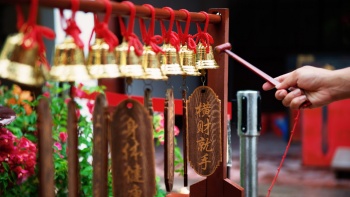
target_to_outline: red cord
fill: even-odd
[[[192,35],[189,34],[189,30],[191,19],[191,17],[189,11],[185,9],[180,9],[180,11],[182,11],[186,13],[186,20],[185,29],[182,33],[182,27],[181,29],[180,21],[176,21],[176,24],[180,41],[182,45],[186,45],[187,43],[187,47],[191,50],[193,50],[196,54],[196,44],[194,40]]]
[[[141,32],[142,38],[145,45],[151,46],[153,51],[156,53],[160,53],[158,52],[164,53],[159,45],[160,44],[164,41],[163,40],[162,36],[158,35],[154,35],[155,19],[155,10],[153,6],[149,4],[145,4],[142,6],[145,6],[149,8],[151,12],[151,19],[148,31],[146,30],[146,26],[143,18],[141,18],[139,19]]]
[[[80,38],[79,35],[81,32],[81,31],[76,22],[75,19],[76,12],[78,11],[79,7],[79,0],[71,0],[71,4],[72,6],[71,8],[72,14],[71,18],[67,19],[64,18],[63,9],[60,9],[61,20],[62,26],[63,27],[63,20],[64,20],[66,24],[66,28],[63,28],[63,29],[66,33],[67,35],[71,36],[74,40],[75,44],[80,48],[82,48],[84,47],[84,43],[83,42]]]
[[[197,25],[197,29],[198,33],[193,36],[196,38],[196,43],[198,44],[200,41],[206,48],[206,52],[209,53],[210,48],[210,45],[214,43],[214,41],[212,37],[207,31],[209,23],[209,16],[207,12],[201,11],[200,13],[204,14],[206,18],[205,25],[203,31],[201,29],[199,23],[195,24]]]
[[[273,187],[276,181],[283,164],[285,158],[289,149],[293,136],[294,132],[295,132],[296,126],[298,122],[300,113],[300,110],[298,110],[297,114],[294,120],[294,123],[289,140],[283,156],[281,161],[274,178],[268,190],[268,192],[266,196],[267,197],[269,197]]]
[[[94,14],[94,19],[95,25],[92,31],[90,36],[89,43],[90,43],[94,32],[96,33],[96,37],[99,38],[103,38],[105,42],[109,45],[109,51],[113,51],[115,47],[119,44],[119,41],[116,35],[109,29],[108,24],[111,14],[112,10],[112,6],[110,0],[104,0],[105,6],[106,8],[106,12],[103,23],[98,20],[97,14]]]
[[[180,40],[178,35],[176,32],[172,31],[174,22],[175,20],[175,14],[173,9],[169,7],[163,7],[163,9],[165,9],[169,11],[170,13],[169,27],[167,31],[166,29],[163,20],[160,20],[160,23],[162,35],[165,43],[170,44],[175,47],[176,51],[178,52],[180,49]]]
[[[121,30],[121,33],[123,37],[128,43],[128,52],[130,51],[130,47],[133,46],[134,48],[135,53],[137,56],[141,56],[143,52],[143,46],[139,39],[134,32],[134,23],[136,14],[136,10],[135,6],[132,2],[128,1],[124,1],[121,3],[129,5],[130,11],[130,15],[129,20],[128,29],[126,29],[124,22],[122,18],[123,17],[119,17],[119,21]]]
[[[16,5],[17,19],[17,29],[24,34],[23,41],[21,46],[26,49],[29,49],[33,47],[37,44],[39,53],[38,55],[44,66],[45,65],[49,71],[50,65],[46,59],[45,54],[46,49],[44,44],[43,37],[53,40],[55,38],[55,34],[53,30],[49,28],[42,26],[37,25],[36,22],[38,7],[38,0],[32,0],[31,3],[29,13],[28,20],[25,24],[23,13],[21,8],[20,5]]]

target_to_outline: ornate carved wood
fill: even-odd
[[[187,107],[188,109],[187,114],[189,122],[188,123],[187,142],[188,152],[188,158],[191,166],[196,172],[198,174],[202,176],[208,176],[213,173],[222,161],[221,120],[221,102],[213,90],[206,86],[202,86],[195,89],[194,91],[187,101]]]

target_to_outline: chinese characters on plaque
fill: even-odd
[[[110,133],[111,138],[112,166],[114,192],[114,196],[122,197],[129,196],[136,197],[151,196],[155,196],[155,175],[154,154],[153,133],[151,121],[148,111],[137,101],[131,99],[127,99],[119,104],[113,114]]]
[[[187,135],[188,157],[191,166],[196,172],[198,174],[202,176],[208,176],[212,174],[219,165],[222,160],[221,143],[221,102],[211,88],[204,86],[195,89],[193,93],[189,98],[187,102],[188,128]]]

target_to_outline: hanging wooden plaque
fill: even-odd
[[[77,108],[74,99],[71,99],[68,104],[67,130],[68,137],[67,142],[67,147],[69,151],[67,151],[68,163],[68,197],[75,197],[80,196],[80,178],[79,173],[78,152],[78,129],[77,124],[78,120],[77,119],[76,112]]]
[[[52,128],[52,117],[50,112],[49,103],[45,97],[39,100],[39,104],[37,108],[38,118],[37,124],[38,128],[38,136],[39,158],[39,184],[40,182],[39,191],[39,197],[54,197],[55,195],[54,175],[53,152],[52,145],[53,147]]]
[[[184,187],[187,187],[188,185],[188,178],[187,161],[187,129],[188,131],[187,124],[187,107],[186,103],[187,99],[187,91],[188,90],[184,89],[182,91],[182,98],[183,110],[182,123],[183,141],[183,154],[184,178]]]
[[[104,94],[99,94],[96,98],[94,106],[93,117],[93,163],[92,161],[93,167],[93,197],[108,197],[108,153],[107,123],[108,125],[106,114],[105,116],[105,111],[107,104],[106,98]]]
[[[164,113],[164,167],[164,177],[166,189],[170,193],[173,187],[174,177],[174,131],[175,121],[174,102],[173,89],[168,88],[166,92],[165,104]]]
[[[135,100],[128,99],[121,102],[116,108],[112,115],[111,130],[111,143],[112,165],[113,189],[114,197],[123,197],[127,196],[140,197],[153,197],[156,192],[154,154],[153,131],[150,117],[148,112],[142,104]]]
[[[195,171],[198,174],[202,176],[208,176],[213,173],[222,161],[221,142],[221,102],[213,90],[206,86],[202,86],[195,89],[193,93],[189,98],[187,102],[187,107],[188,127],[187,136],[188,158],[191,166]]]

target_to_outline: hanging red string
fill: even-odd
[[[128,43],[128,52],[130,51],[130,47],[133,46],[135,51],[135,54],[139,56],[141,56],[143,52],[143,46],[139,39],[134,32],[134,22],[136,14],[136,10],[135,6],[132,2],[128,1],[124,1],[121,3],[126,4],[130,7],[130,13],[129,20],[128,29],[126,29],[123,19],[119,15],[119,20],[121,31],[121,33],[123,37]]]
[[[100,22],[98,19],[97,14],[94,14],[94,19],[95,25],[90,36],[89,43],[90,43],[94,32],[96,33],[96,37],[99,38],[103,38],[105,42],[109,45],[109,51],[113,51],[115,47],[119,44],[119,41],[115,34],[108,28],[108,22],[109,22],[112,10],[112,5],[110,1],[111,0],[104,0],[105,5],[106,7],[106,11],[105,16],[103,22]]]
[[[180,49],[180,40],[178,35],[176,32],[172,31],[174,22],[175,20],[175,14],[173,9],[169,7],[163,7],[163,9],[165,9],[169,11],[170,13],[169,27],[167,31],[166,29],[163,20],[160,20],[160,23],[162,35],[165,43],[170,44],[175,47],[176,51],[179,51]]]
[[[268,190],[268,192],[266,196],[267,197],[269,197],[275,183],[278,177],[280,171],[284,162],[284,160],[287,154],[293,137],[296,127],[297,124],[299,119],[300,111],[301,110],[298,110],[297,114],[294,120],[294,123],[289,140],[286,148],[281,161],[274,178]]]
[[[148,30],[147,32],[146,27],[143,17],[139,19],[141,32],[142,37],[144,44],[152,47],[152,50],[156,53],[160,53],[158,52],[164,53],[159,45],[160,44],[164,41],[163,40],[162,36],[158,35],[154,35],[155,21],[155,10],[153,6],[149,4],[145,4],[142,6],[145,6],[149,8],[151,12],[151,19]]]
[[[60,9],[61,23],[62,27],[64,26],[63,24],[63,20],[66,24],[66,28],[63,28],[63,29],[67,35],[71,36],[74,40],[75,44],[80,48],[83,48],[84,46],[83,42],[80,38],[79,35],[81,32],[81,31],[76,22],[75,19],[76,12],[78,11],[79,7],[79,0],[71,0],[71,4],[72,6],[71,8],[72,14],[71,18],[66,19],[64,16],[63,11],[63,9]]]
[[[47,27],[37,25],[36,21],[37,17],[38,7],[38,0],[32,0],[31,3],[29,13],[28,20],[25,24],[23,13],[21,8],[20,5],[16,5],[17,19],[17,26],[18,30],[24,34],[23,40],[22,47],[26,49],[29,49],[33,47],[37,44],[38,46],[39,55],[40,59],[44,64],[47,68],[49,71],[50,67],[50,66],[47,60],[46,59],[45,54],[46,48],[44,43],[43,38],[44,37],[51,40],[55,38],[55,34],[54,31]]]
[[[199,23],[195,24],[197,25],[197,29],[198,33],[193,36],[196,38],[196,43],[198,44],[200,41],[206,48],[206,52],[209,53],[210,48],[210,45],[214,43],[214,41],[212,37],[207,31],[209,23],[209,16],[207,12],[201,11],[200,13],[204,14],[206,18],[205,25],[203,30],[201,30]]]
[[[191,16],[188,10],[184,9],[180,9],[179,11],[182,11],[186,13],[186,20],[185,29],[183,32],[180,23],[180,21],[176,21],[176,24],[179,37],[180,41],[180,42],[182,45],[186,45],[187,43],[187,47],[191,50],[193,50],[196,54],[196,44],[194,40],[192,35],[189,34],[189,29],[191,20]]]

